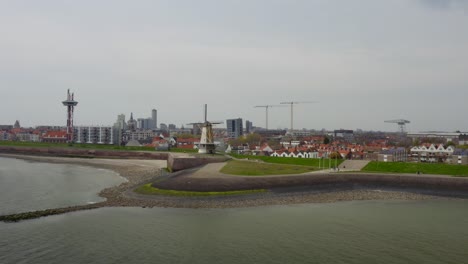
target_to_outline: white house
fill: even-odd
[[[429,145],[431,146],[413,146],[410,151],[412,158],[422,162],[444,162],[451,158],[455,150],[453,146],[451,146],[445,147],[441,144],[437,146],[433,144]]]

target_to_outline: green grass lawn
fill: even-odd
[[[416,173],[419,171],[424,174],[452,175],[453,176],[468,176],[468,166],[464,165],[456,165],[433,163],[413,163],[391,162],[381,162],[371,161],[367,166],[362,169],[362,171],[369,172],[377,172],[400,173]]]
[[[297,174],[304,173],[316,170],[316,168],[312,167],[303,166],[297,165],[281,164],[277,164],[256,162],[243,161],[231,160],[221,170],[222,173],[228,174],[248,176],[259,176],[272,175],[293,174]]]
[[[292,158],[263,156],[243,155],[233,154],[229,154],[233,157],[240,159],[246,159],[244,158],[252,159],[256,159],[261,160],[268,163],[285,164],[296,165],[309,166],[318,168],[320,161],[320,166],[328,168],[329,166],[334,167],[336,162],[336,166],[340,165],[344,161],[339,159],[338,160],[332,159],[333,160],[326,159],[320,160],[322,159],[300,158]]]
[[[186,153],[198,153],[198,149],[194,149],[178,148],[172,148],[168,151],[171,152]]]
[[[207,192],[189,191],[167,190],[155,188],[151,186],[151,182],[147,184],[139,187],[134,191],[141,194],[152,195],[160,195],[183,196],[211,196],[232,195],[249,194],[256,193],[265,192],[268,191],[264,189],[244,190],[235,191],[213,192]]]

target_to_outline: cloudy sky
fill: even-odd
[[[445,131],[468,130],[468,1],[458,0],[234,0],[97,1],[47,0],[36,1],[0,0],[0,124],[13,124],[17,118],[25,126],[66,124],[65,109],[61,104],[68,88],[74,91],[79,104],[75,112],[75,125],[112,125],[119,113],[149,118],[152,107],[158,110],[158,122],[184,124],[202,120],[202,104],[209,103],[209,120],[222,120],[239,117],[253,121],[256,126],[265,126],[264,110],[253,106],[292,101],[318,101],[314,104],[300,104],[295,107],[295,128],[330,129],[338,128],[395,131],[396,125],[384,123],[384,120],[402,118],[410,120],[409,131],[441,130]],[[270,113],[270,128],[289,127],[289,108],[271,108]]]

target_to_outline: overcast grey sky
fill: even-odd
[[[99,1],[47,1],[0,1],[0,124],[12,124],[18,118],[24,126],[48,124],[62,125],[66,124],[65,109],[61,104],[69,87],[74,91],[79,104],[75,111],[75,125],[114,124],[117,114],[124,113],[128,119],[132,111],[135,117],[149,117],[152,107],[158,110],[158,121],[179,125],[202,120],[202,104],[209,103],[209,120],[222,120],[239,117],[253,121],[256,126],[265,126],[264,109],[254,108],[255,105],[274,104],[284,101],[320,101],[315,104],[304,104],[295,106],[295,128],[332,129],[336,128],[396,131],[396,125],[384,123],[387,119],[405,118],[411,121],[410,131],[437,130],[468,130],[468,1],[458,0],[273,0],[121,1],[117,0]],[[272,108],[270,112],[270,128],[289,127],[289,108]]]

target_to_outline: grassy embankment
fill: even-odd
[[[328,168],[329,166],[333,168],[335,165],[338,166],[344,161],[337,158],[337,160],[333,159],[329,159],[301,158],[277,157],[264,156],[242,155],[234,154],[230,154],[232,157],[240,159],[259,160],[269,163],[284,164],[295,165],[308,166],[312,167],[319,168],[319,164],[323,168]]]
[[[147,147],[143,146],[139,147],[131,147],[111,145],[97,144],[78,144],[76,143],[72,145],[67,144],[63,143],[54,143],[32,142],[5,141],[0,141],[0,146],[8,146],[27,147],[31,147],[54,148],[69,148],[84,149],[82,148],[88,149],[109,150],[132,151],[158,151],[151,147]],[[168,151],[173,152],[178,152],[195,153],[198,151],[194,149],[184,149],[172,148]]]
[[[135,192],[142,194],[151,195],[160,195],[183,196],[214,196],[235,195],[248,194],[266,192],[268,191],[264,189],[245,190],[233,191],[227,191],[219,192],[213,191],[209,192],[189,191],[168,190],[155,188],[151,186],[151,182],[135,189]]]
[[[257,162],[231,160],[222,168],[220,172],[227,174],[249,176],[261,176],[272,175],[293,174],[297,174],[309,172],[316,170],[316,168],[308,166],[293,165],[285,164],[277,164]]]
[[[381,162],[371,161],[367,166],[362,169],[362,171],[367,172],[375,172],[398,173],[417,173],[418,171],[424,174],[451,175],[452,176],[468,176],[468,166],[464,165],[439,164],[437,163],[414,163],[392,162]]]

